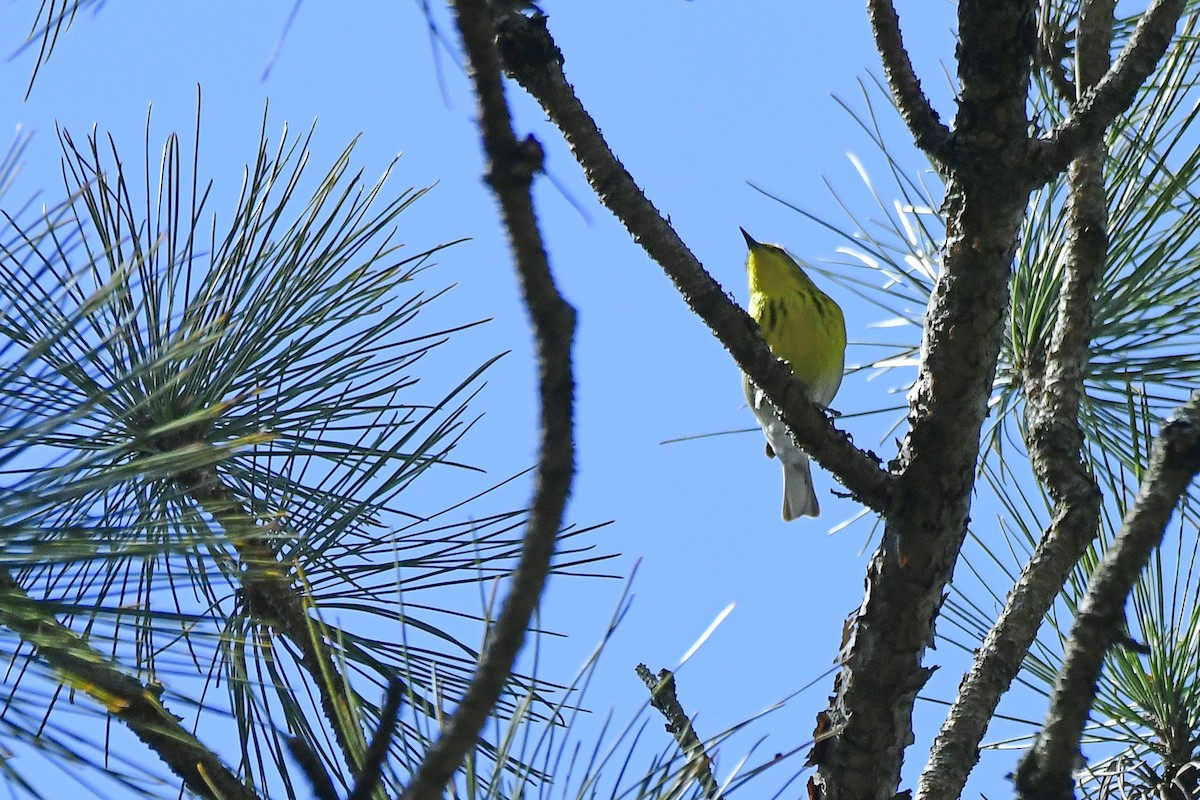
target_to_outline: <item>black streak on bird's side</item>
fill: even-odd
[[[813,299],[813,305],[818,315],[824,320],[827,316],[829,312],[828,304],[823,302],[817,302],[815,297]]]
[[[767,304],[766,313],[767,329],[775,329],[777,322],[777,315],[779,311],[779,307],[778,304],[772,301]]]

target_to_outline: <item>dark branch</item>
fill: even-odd
[[[354,787],[346,800],[369,800],[381,793],[383,785],[383,767],[396,731],[396,725],[405,691],[405,685],[399,680],[393,677],[389,682],[380,714],[379,723],[371,742],[363,758],[359,772],[355,779]]]
[[[598,128],[575,95],[562,70],[562,56],[546,28],[545,16],[512,14],[503,19],[500,41],[505,68],[539,103],[562,132],[601,202],[614,214],[671,279],[687,303],[731,354],[738,365],[766,394],[805,449],[848,488],[858,501],[883,514],[891,503],[892,475],[881,469],[877,458],[855,447],[846,434],[832,426],[824,412],[807,400],[803,386],[792,374],[790,369],[771,354],[752,319],[728,297],[719,284],[708,274],[610,150]]]
[[[1129,108],[1138,90],[1153,71],[1169,45],[1185,5],[1184,0],[1154,0],[1141,19],[1129,41],[1107,73],[1091,90],[1085,93],[1069,116],[1042,138],[1031,143],[1030,168],[1031,186],[1038,187],[1057,176],[1088,147],[1098,142],[1115,119]]]
[[[674,674],[669,670],[661,670],[656,677],[644,664],[637,664],[636,672],[651,693],[651,704],[667,719],[667,729],[671,732],[685,757],[690,771],[696,775],[706,798],[717,800],[720,796],[719,787],[712,773],[711,761],[689,718],[676,696]]]
[[[487,642],[474,677],[440,739],[427,752],[402,800],[437,800],[466,755],[475,746],[481,730],[503,691],[545,584],[574,471],[572,415],[574,392],[570,353],[575,325],[575,311],[560,297],[551,274],[534,213],[530,189],[533,175],[542,168],[541,148],[532,137],[518,143],[504,95],[494,26],[485,0],[453,0],[456,20],[462,39],[479,108],[479,125],[487,162],[486,177],[499,203],[533,329],[538,357],[541,416],[539,455],[534,492],[521,558],[512,580],[512,587]]]
[[[334,784],[316,752],[300,736],[290,736],[284,740],[288,750],[308,779],[312,789],[312,793],[316,800],[339,800]]]
[[[1200,392],[1196,392],[1163,427],[1157,439],[1134,506],[1127,514],[1122,529],[1093,573],[1067,645],[1044,728],[1019,765],[1015,777],[1019,797],[1029,800],[1067,800],[1073,796],[1072,774],[1077,765],[1082,732],[1095,696],[1105,653],[1124,636],[1124,609],[1129,594],[1160,541],[1176,507],[1200,468]]]
[[[868,12],[876,47],[880,54],[886,77],[898,109],[913,135],[916,144],[940,165],[944,167],[952,158],[952,133],[941,121],[922,88],[904,44],[897,13],[891,0],[869,0]]]

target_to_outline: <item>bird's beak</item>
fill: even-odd
[[[749,248],[753,249],[758,247],[759,243],[750,236],[743,228],[739,228]]]

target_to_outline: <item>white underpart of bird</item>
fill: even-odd
[[[747,400],[764,433],[772,454],[780,459],[783,471],[784,484],[782,516],[785,521],[791,521],[803,516],[819,516],[819,504],[814,490],[809,458],[805,452],[795,444],[787,427],[776,410],[762,391],[743,375],[743,386]]]

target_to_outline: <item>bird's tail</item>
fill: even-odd
[[[814,489],[809,461],[802,453],[799,458],[789,459],[783,463],[784,489],[782,516],[785,521],[791,521],[803,516],[818,517],[820,512],[819,505]]]

